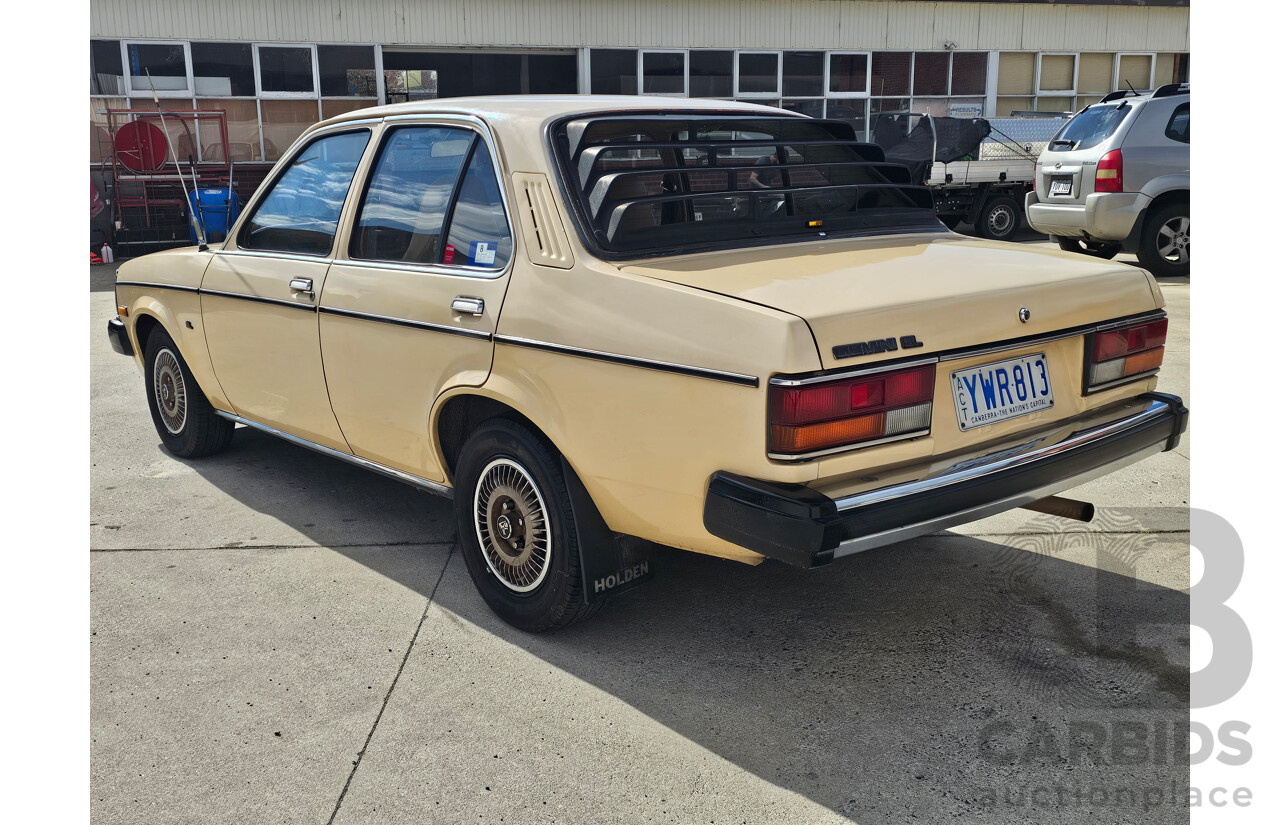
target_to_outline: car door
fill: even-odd
[[[513,237],[491,139],[479,121],[438,119],[428,122],[387,123],[350,227],[349,240],[331,266],[320,299],[320,336],[331,405],[354,455],[423,478],[442,482],[445,472],[436,456],[430,426],[432,405],[445,387],[483,384],[492,364],[494,332],[512,261]]]
[[[202,314],[208,346],[216,376],[236,414],[333,449],[349,452],[328,400],[321,357],[316,298],[321,292],[332,257],[340,216],[354,177],[370,139],[371,131],[365,127],[321,134],[304,145],[282,167],[226,247],[215,254],[201,285]]]

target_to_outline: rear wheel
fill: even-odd
[[[1004,195],[997,195],[986,199],[975,225],[981,237],[997,240],[1010,240],[1018,230],[1020,219],[1019,207],[1012,197]]]
[[[581,580],[578,537],[567,488],[557,455],[526,427],[505,419],[492,419],[482,424],[466,441],[459,456],[455,490],[455,503],[459,544],[473,582],[490,608],[509,624],[530,632],[551,631],[572,624],[596,613],[601,603],[586,604]]]
[[[167,450],[180,457],[195,458],[220,452],[228,446],[234,433],[234,423],[218,416],[193,378],[187,365],[171,338],[164,330],[157,327],[148,338],[145,349],[145,373],[149,406],[156,430]]]
[[[1056,238],[1059,248],[1065,251],[1074,252],[1104,259],[1113,259],[1121,250],[1121,245],[1089,241],[1077,238]]]
[[[1149,217],[1144,226],[1138,252],[1138,258],[1143,267],[1159,276],[1189,275],[1190,245],[1190,212],[1189,203],[1171,203],[1162,207]]]

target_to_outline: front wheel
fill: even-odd
[[[459,544],[471,578],[489,607],[509,624],[528,632],[544,632],[568,626],[595,613],[601,603],[586,604],[580,573],[579,540],[563,473],[557,455],[526,427],[505,419],[492,419],[482,424],[465,442],[457,463],[455,502]]]
[[[982,237],[995,240],[1010,240],[1018,230],[1020,219],[1020,210],[1013,198],[1005,195],[997,195],[987,199],[976,222],[976,228]]]
[[[220,452],[228,446],[234,433],[234,424],[218,415],[193,378],[185,361],[171,338],[164,330],[157,328],[149,335],[145,348],[145,375],[150,410],[156,430],[167,450],[180,457],[195,458]]]
[[[1139,263],[1155,275],[1164,277],[1182,275],[1189,275],[1190,245],[1190,212],[1189,203],[1172,203],[1162,207],[1149,217],[1144,226],[1138,252]]]

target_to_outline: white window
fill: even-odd
[[[687,96],[689,84],[689,68],[687,54],[684,50],[646,50],[639,53],[638,75],[641,79],[641,93],[674,96]]]
[[[739,51],[736,56],[735,89],[735,98],[767,98],[776,99],[780,98],[782,79],[782,57],[780,51]]]
[[[255,43],[254,48],[255,70],[259,97],[273,99],[313,99],[318,97],[319,77],[315,46],[310,44],[279,44]]]
[[[833,98],[864,98],[870,95],[870,52],[828,52],[827,57],[827,81],[826,88],[827,96]]]
[[[192,98],[193,91],[191,57],[186,41],[121,41],[125,81],[128,97],[150,97],[154,88],[155,96],[162,98]]]

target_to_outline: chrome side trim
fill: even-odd
[[[927,478],[846,496],[835,500],[836,509],[843,515],[861,508],[908,496],[934,491],[958,483],[972,481],[983,477],[1043,460],[1113,436],[1161,417],[1169,413],[1170,405],[1162,401],[1153,400],[1147,409],[1134,415],[1075,434],[1057,443],[1023,453],[1005,457],[952,472],[946,472]],[[1156,445],[1159,451],[1163,449],[1162,445]]]
[[[959,512],[866,536],[844,541],[835,549],[833,558],[840,558],[878,547],[931,533],[1018,507],[1077,486],[1115,471],[1164,450],[1163,443],[1157,443],[1126,456],[1081,474],[1035,489]]]
[[[479,339],[489,341],[493,336],[489,333],[483,331],[400,318],[353,311],[322,306],[318,309],[320,313],[401,326]]]
[[[499,343],[631,366],[726,382],[754,388],[759,386],[759,379],[753,376],[693,366],[598,351],[505,335],[494,335],[494,341]]]
[[[272,427],[220,410],[214,410],[218,415],[230,421],[260,430],[294,444],[378,473],[447,498],[452,498],[452,488],[446,485],[417,477],[362,458],[329,448],[284,432]]]
[[[114,286],[119,287],[125,286],[129,287],[153,288],[192,293],[199,293],[199,287],[165,284],[152,282],[130,281],[117,281]]]
[[[199,289],[200,294],[274,305],[311,312],[315,312],[316,306],[311,303],[302,303],[280,299],[206,289]]]

